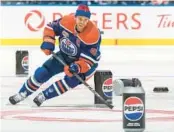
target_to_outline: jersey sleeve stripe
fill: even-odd
[[[98,63],[98,61],[94,60],[92,57],[88,56],[83,53],[82,52],[80,56],[84,57],[85,58],[86,58],[94,63]]]
[[[53,39],[49,37],[44,37],[43,41],[45,42],[49,42],[53,44],[55,44],[55,39]]]
[[[70,90],[70,88],[67,84],[63,78],[62,81],[62,82],[66,89],[69,90]]]
[[[31,80],[35,86],[36,85],[38,87],[42,86],[40,85],[42,84],[37,81],[36,80],[33,75],[32,77],[31,75]]]
[[[78,59],[84,61],[91,66],[94,64],[94,63],[86,58],[81,57]]]

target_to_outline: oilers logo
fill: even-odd
[[[68,55],[72,56],[76,56],[77,54],[77,49],[76,45],[71,42],[68,38],[62,38],[60,41],[60,47],[61,51]]]
[[[124,115],[127,120],[132,121],[137,121],[141,119],[144,114],[144,105],[141,99],[137,97],[130,97],[126,99],[124,103]]]
[[[21,62],[21,64],[24,70],[28,71],[28,64],[29,66],[28,60],[28,56],[24,56]]]
[[[102,88],[104,95],[108,97],[112,97],[112,78],[108,78],[108,79],[104,81]]]

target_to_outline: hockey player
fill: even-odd
[[[56,53],[62,60],[68,64],[65,68],[62,64],[57,61],[54,57],[50,57],[41,67],[37,68],[34,74],[26,80],[21,88],[18,93],[8,98],[11,104],[16,104],[23,100],[37,90],[38,90],[41,85],[47,81],[52,77],[57,74],[64,72],[65,74],[64,78],[55,82],[46,89],[41,92],[35,97],[33,101],[39,106],[45,101],[52,98],[59,96],[66,92],[70,89],[74,88],[82,83],[71,73],[76,73],[84,80],[88,80],[95,72],[98,66],[98,62],[100,58],[100,49],[101,37],[99,29],[90,20],[91,13],[87,5],[80,4],[76,11],[75,15],[68,15],[61,18],[48,24],[44,29],[43,36],[43,42],[41,45],[41,50],[47,55],[51,55],[51,51],[54,51],[55,47],[55,37],[58,36],[59,38],[59,49],[61,50]]]

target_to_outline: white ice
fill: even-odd
[[[17,77],[14,75],[9,75],[15,71],[9,69],[9,71],[4,71],[9,65],[13,66],[15,64],[10,64],[10,59],[5,59],[1,61],[1,66],[5,64],[2,69],[1,80],[1,132],[65,132],[122,132],[122,96],[113,96],[114,111],[107,108],[96,108],[94,105],[94,95],[86,88],[82,85],[75,89],[70,91],[59,97],[47,101],[39,108],[33,104],[32,100],[35,94],[19,104],[14,106],[8,103],[8,97],[16,93],[26,79],[26,77]],[[174,132],[174,69],[173,71],[174,63],[174,47],[168,48],[163,47],[159,48],[146,47],[135,50],[131,48],[120,48],[116,47],[115,49],[106,47],[103,54],[102,63],[100,69],[109,69],[114,73],[114,78],[126,78],[134,76],[139,77],[146,92],[146,127],[145,132]],[[156,86],[166,86],[170,89],[168,93],[154,93],[152,89]],[[2,50],[4,55],[7,50],[11,50],[6,48]],[[39,53],[38,51],[32,50],[31,57],[34,53]],[[93,86],[92,79],[88,83]],[[35,68],[37,64],[35,60],[34,60]],[[113,59],[113,53],[116,53]]]
[[[87,89],[82,86],[76,89],[70,91],[59,97],[50,100],[44,103],[42,107],[38,108],[32,103],[32,99],[34,96],[30,97],[25,101],[15,106],[10,105],[7,98],[15,92],[15,87],[20,87],[25,78],[16,77],[18,78],[3,77],[2,80],[3,84],[1,85],[3,90],[1,94],[1,132],[22,132],[37,131],[48,132],[46,131],[55,132],[59,131],[64,132],[90,132],[123,132],[122,125],[122,96],[114,96],[113,103],[115,107],[112,111],[107,108],[98,108],[94,107],[94,97],[92,93]],[[155,86],[156,82],[152,79],[148,79],[144,78],[142,82],[145,88],[148,88],[146,98],[146,107],[147,111],[146,116],[146,132],[163,132],[167,130],[174,131],[174,93],[173,89],[174,85],[171,78],[163,78],[163,80],[168,80],[169,93],[153,93],[153,83]],[[161,78],[157,78],[154,80],[159,80],[159,83]],[[13,83],[10,86],[9,81]]]

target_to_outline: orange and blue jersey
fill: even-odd
[[[90,21],[88,22],[87,26],[82,33],[78,33],[75,28],[76,24],[75,23],[75,17],[72,15],[68,15],[47,25],[46,30],[44,30],[44,41],[46,40],[52,43],[55,43],[55,36],[59,36],[59,44],[60,50],[62,54],[66,59],[67,61],[71,61],[83,59],[87,63],[91,66],[96,63],[98,63],[98,61],[100,57],[100,49],[101,37],[99,29]]]
[[[43,37],[44,42],[49,42],[54,45],[55,43],[55,37],[58,36],[59,38],[59,45],[60,51],[56,53],[61,59],[65,61],[68,65],[74,62],[79,62],[77,63],[81,65],[80,69],[82,69],[82,67],[88,67],[82,72],[78,73],[78,74],[83,80],[87,80],[95,73],[96,69],[98,66],[98,62],[100,59],[100,49],[101,37],[100,32],[96,26],[90,21],[88,23],[83,32],[79,33],[76,31],[75,18],[74,16],[70,15],[69,16],[65,16],[62,18],[51,23],[50,23],[45,27]],[[64,70],[64,66],[55,59],[56,58],[50,57],[41,67],[37,68],[33,76],[30,77],[24,84],[20,90],[19,93],[26,93],[27,96],[31,95],[34,91],[35,91],[45,82],[55,75],[63,72]],[[74,76],[70,77],[66,75],[65,74],[64,78],[55,82],[46,89],[43,92],[44,95],[46,99],[49,99],[62,94],[69,90],[69,89],[74,88],[80,84],[82,83]]]
[[[98,62],[100,59],[100,51],[101,35],[99,30],[93,22],[89,21],[83,32],[79,33],[76,30],[75,16],[71,15],[67,15],[58,20],[53,21],[53,22],[48,24],[45,28],[44,33],[44,41],[55,43],[55,37],[58,36],[59,38],[59,45],[60,51],[62,55],[67,63],[71,63],[78,60],[83,60],[89,68],[89,72],[92,67],[97,67]]]

